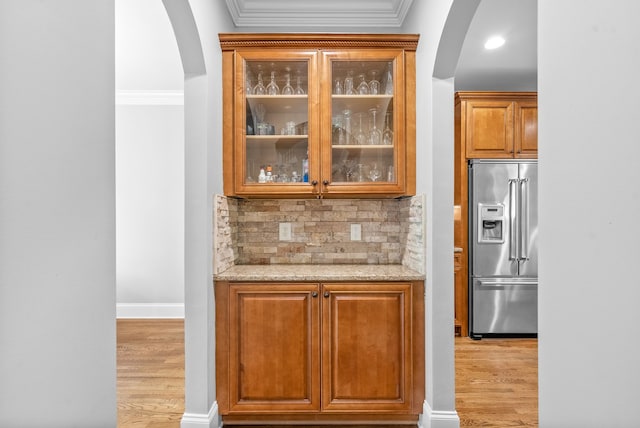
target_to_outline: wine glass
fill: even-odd
[[[355,93],[353,78],[353,71],[348,71],[346,78],[345,76],[344,89],[344,94],[349,95],[355,95],[356,91]]]
[[[372,77],[369,83],[369,91],[371,95],[378,95],[379,93],[380,87],[380,83],[377,79],[377,70],[372,70],[370,73]]]
[[[305,92],[301,85],[301,77],[299,73],[299,71],[296,78],[296,86],[294,92],[295,95],[305,95]]]
[[[378,181],[381,175],[381,170],[378,168],[377,163],[373,163],[373,165],[369,172],[369,177],[373,182]]]
[[[371,115],[371,127],[369,133],[369,143],[372,145],[380,145],[382,142],[382,133],[377,127],[377,116],[378,108],[371,108],[369,111]]]
[[[358,128],[354,137],[356,144],[360,145],[364,145],[367,144],[368,139],[367,135],[364,131],[362,123],[363,121],[364,113],[357,113],[358,124]]]
[[[253,94],[256,95],[265,95],[267,91],[266,92],[266,88],[263,83],[263,75],[261,70],[259,70],[258,75],[258,83],[254,86],[253,90]]]
[[[352,158],[348,158],[343,160],[343,168],[346,182],[357,181],[354,178],[355,168],[356,164],[354,159]]]
[[[388,62],[387,67],[385,74],[385,85],[384,87],[386,96],[387,95],[393,95],[393,85],[392,66],[392,62]]]
[[[294,89],[291,83],[290,73],[287,73],[285,76],[286,83],[282,90],[282,95],[293,95],[294,93]]]
[[[250,95],[253,94],[252,76],[251,71],[247,70],[245,78],[245,91],[246,95]]]
[[[391,113],[392,112],[387,112],[385,118],[385,127],[382,134],[382,144],[385,145],[393,145],[393,132],[390,127]]]
[[[269,95],[278,95],[280,92],[278,85],[276,83],[275,75],[275,71],[271,71],[270,83],[268,84],[266,88],[268,96]]]
[[[370,92],[369,87],[365,79],[365,74],[361,74],[357,77],[361,80],[357,87],[357,93],[360,95],[369,95]]]

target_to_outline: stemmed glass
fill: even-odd
[[[250,95],[253,94],[253,86],[251,80],[251,72],[247,70],[245,82],[246,87],[245,89],[246,95]]]
[[[350,70],[345,78],[344,87],[344,94],[347,95],[355,95],[354,85],[353,80],[353,72],[351,71]]]
[[[380,83],[377,79],[377,70],[373,70],[369,73],[371,73],[372,78],[369,83],[369,91],[371,95],[378,95],[379,93],[380,87]]]
[[[369,86],[366,81],[365,78],[365,74],[360,74],[359,76],[360,82],[357,87],[357,93],[360,95],[369,95],[370,91]]]
[[[276,84],[275,77],[275,71],[271,71],[271,75],[270,82],[266,87],[268,95],[278,95],[280,91],[278,85]]]
[[[294,92],[295,95],[305,95],[305,92],[301,85],[301,77],[298,71],[296,79],[296,86]]]
[[[393,85],[392,66],[392,62],[388,62],[387,67],[385,74],[385,94],[388,95],[393,95]]]
[[[287,73],[285,77],[286,82],[285,85],[282,90],[282,95],[293,95],[294,93],[294,89],[291,84],[291,82],[290,73]]]
[[[371,127],[369,133],[369,143],[372,145],[380,145],[382,142],[382,133],[377,127],[377,116],[378,108],[371,108],[369,111],[371,115]]]
[[[359,123],[358,128],[354,137],[357,145],[363,145],[367,144],[367,140],[368,140],[366,133],[364,132],[362,124],[363,118],[365,114],[363,113],[358,113],[357,115]]]
[[[372,181],[378,181],[381,175],[381,173],[380,169],[378,169],[377,163],[373,163],[373,167],[370,169],[369,173],[369,177],[371,180]]]
[[[393,132],[390,127],[391,113],[392,112],[387,112],[385,118],[385,127],[382,134],[382,144],[387,145],[393,145]]]
[[[263,77],[262,70],[259,69],[258,76],[258,83],[254,86],[253,90],[253,94],[256,95],[265,95],[267,91],[266,92],[266,88],[263,83]]]

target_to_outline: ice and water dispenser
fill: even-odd
[[[478,203],[478,243],[504,243],[505,238],[504,229],[506,221],[504,215],[504,205],[500,204],[488,204]]]

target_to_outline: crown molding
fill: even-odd
[[[232,19],[236,27],[314,27],[352,29],[356,27],[374,27],[401,28],[413,0],[272,0],[268,1],[260,0],[225,0]]]

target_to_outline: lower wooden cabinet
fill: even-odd
[[[368,423],[378,421],[405,423],[417,419],[424,399],[424,294],[422,282],[276,283],[250,283],[216,282],[216,326],[217,400],[225,424],[302,422],[325,423]]]

